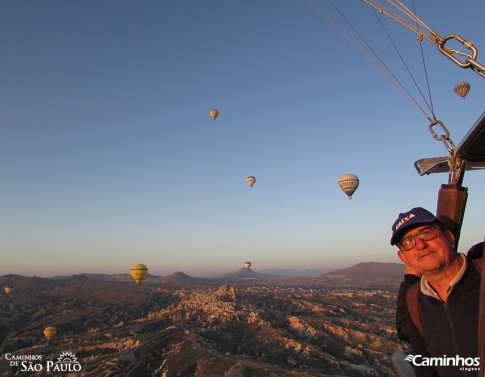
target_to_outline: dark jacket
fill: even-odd
[[[462,277],[449,294],[447,303],[419,292],[419,308],[424,331],[424,340],[420,335],[409,316],[407,317],[408,331],[414,353],[418,358],[419,363],[423,361],[422,357],[444,358],[444,356],[455,359],[457,355],[462,358],[478,358],[478,318],[480,279],[480,274],[473,263],[468,259],[466,269]],[[477,377],[477,366],[471,364],[470,371],[462,370],[461,366],[422,366],[416,367],[416,376],[459,377],[464,376]]]
[[[409,288],[420,280],[420,277],[412,274],[405,274],[404,279],[400,285],[398,294],[397,298],[396,317],[396,328],[399,339],[405,341],[409,343],[410,341],[407,328],[407,314],[406,297],[406,293]]]

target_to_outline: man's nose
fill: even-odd
[[[416,236],[415,237],[415,243],[416,243],[415,247],[418,249],[425,249],[423,248],[427,247],[427,243],[420,238]]]

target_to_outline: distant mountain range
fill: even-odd
[[[313,276],[317,276],[334,271],[335,271],[335,268],[331,268],[299,269],[288,269],[271,268],[267,269],[260,270],[260,273],[273,275],[288,276],[296,277]]]
[[[311,280],[313,283],[320,282],[325,285],[334,286],[373,287],[381,286],[392,287],[398,286],[404,275],[404,264],[395,263],[363,262],[350,267],[312,276],[290,276],[282,274],[259,273],[249,268],[242,268],[232,272],[209,278],[193,277],[179,271],[166,276],[147,275],[144,281],[145,284],[155,283],[167,284],[173,286],[202,285],[227,283],[236,284],[277,283],[298,284]],[[79,281],[79,279],[105,281],[132,282],[132,277],[128,274],[95,274],[83,273],[70,276],[58,276],[48,279],[34,277],[30,279],[36,279],[36,285],[48,287],[53,284],[52,280],[69,279]],[[5,275],[0,277],[0,284],[9,285],[16,285],[23,279],[18,275]],[[279,270],[271,270],[276,272]]]
[[[275,275],[259,273],[249,268],[242,268],[234,272],[221,275],[215,278],[219,279],[240,280],[242,279],[245,280],[251,279],[272,278],[277,278],[280,276]]]
[[[333,277],[344,276],[348,278],[360,279],[364,278],[368,278],[373,275],[382,278],[393,278],[395,277],[402,278],[405,270],[405,265],[401,263],[388,263],[366,262],[362,262],[350,267],[349,267],[326,273],[322,276]]]
[[[329,283],[333,281],[333,285],[343,286],[341,285],[357,287],[360,286],[364,287],[373,286],[398,286],[404,277],[405,265],[401,263],[389,263],[363,262],[350,267],[330,272],[320,276]]]

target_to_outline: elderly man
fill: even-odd
[[[442,222],[431,213],[423,208],[417,207],[399,215],[392,228],[391,245],[397,245],[399,258],[409,267],[421,274],[418,297],[414,306],[418,308],[422,326],[422,333],[418,330],[419,326],[411,320],[408,312],[407,326],[414,354],[409,360],[415,368],[417,376],[437,376],[444,377],[471,376],[476,377],[479,369],[478,346],[478,320],[480,273],[476,265],[455,250],[455,238],[449,230],[445,230]],[[409,294],[407,301],[408,311],[412,311]]]

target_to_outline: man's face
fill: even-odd
[[[429,231],[429,227],[434,225],[422,225],[410,230],[402,236],[398,245],[400,249],[398,253],[399,258],[407,265],[413,268],[422,274],[428,274],[441,271],[446,266],[454,259],[455,255],[454,249],[455,243],[453,235],[450,231],[444,231],[438,228],[436,230],[436,237],[427,241],[423,241],[419,236]],[[406,239],[412,241],[414,238],[415,246],[409,250],[405,250],[401,245],[401,242]]]

